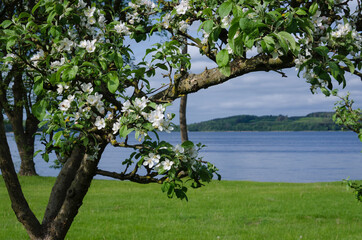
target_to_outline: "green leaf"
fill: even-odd
[[[318,9],[318,5],[317,2],[315,2],[309,7],[309,11],[310,15],[315,15]]]
[[[232,7],[233,5],[231,1],[227,1],[229,2],[223,2],[225,3],[221,4],[218,10],[219,14],[221,19],[227,16],[228,16],[232,9]]]
[[[58,131],[58,132],[54,134],[53,139],[55,142],[55,144],[53,145],[58,146],[59,145],[61,138],[62,134],[63,136],[63,131]]]
[[[62,4],[58,3],[55,8],[55,10],[58,15],[62,15],[64,10],[64,8]]]
[[[38,1],[38,3],[34,6],[32,10],[32,14],[34,14],[34,13],[37,9],[38,7],[39,9],[40,5],[44,2],[42,1]]]
[[[278,33],[278,35],[287,40],[289,44],[292,51],[295,51],[297,48],[296,43],[294,38],[290,33],[283,31],[282,31]]]
[[[44,150],[38,150],[34,153],[33,158],[35,158],[38,154],[39,153],[43,151]]]
[[[118,52],[116,53],[115,51],[114,56],[114,61],[117,68],[120,69],[123,67],[123,60],[122,55]]]
[[[40,81],[36,81],[34,84],[34,92],[36,95],[40,95],[43,90],[43,82],[41,79]]]
[[[231,74],[231,70],[230,66],[223,66],[225,67],[221,67],[220,70],[220,71],[224,76],[229,77]]]
[[[72,68],[68,68],[63,72],[62,79],[65,81],[69,81],[74,79],[75,78],[78,71],[78,66],[73,66]]]
[[[234,38],[233,45],[233,52],[239,56],[243,56],[244,54],[244,45],[243,41],[242,36],[238,36],[235,40]]]
[[[303,15],[301,16],[306,15],[307,15],[307,12],[300,8],[296,11],[297,16],[298,15]]]
[[[55,12],[57,11],[53,11],[48,15],[47,22],[49,24],[51,24],[53,20],[57,13]]]
[[[239,25],[242,31],[246,33],[247,34],[251,33],[252,32],[257,28],[257,24],[253,21],[247,18],[241,18],[239,21]]]
[[[119,80],[116,72],[111,72],[107,74],[109,80],[107,82],[107,87],[109,91],[113,94],[115,93],[118,88],[119,84]]]
[[[121,138],[123,138],[130,134],[134,129],[133,128],[129,129],[128,129],[127,125],[122,125],[119,130],[119,134]]]
[[[47,101],[43,99],[43,100],[40,101],[36,103],[32,106],[32,111],[35,117],[37,117],[39,121],[42,121],[44,117],[46,114]]]
[[[15,45],[17,41],[17,37],[13,37],[9,38],[6,45],[6,49],[8,50],[12,49],[10,48]]]
[[[330,61],[329,63],[328,61],[329,68],[330,66],[330,71],[332,75],[336,80],[341,73],[342,73],[342,69],[334,62]]]
[[[20,19],[23,18],[27,18],[25,17],[29,18],[31,15],[30,14],[26,12],[22,12],[22,14],[21,12],[18,18]]]
[[[4,28],[5,28],[9,27],[12,23],[12,21],[10,20],[6,20],[2,22],[0,26]]]
[[[326,96],[330,96],[330,91],[323,87],[321,89],[322,93]]]
[[[42,157],[45,162],[49,162],[49,157],[48,153],[44,153],[43,152]]]
[[[320,47],[313,48],[313,52],[314,51],[320,55],[321,56],[325,58],[328,58],[329,49],[327,47],[323,46],[318,46]]]
[[[216,57],[216,61],[219,67],[223,67],[227,65],[228,65],[229,61],[230,60],[228,51],[225,49],[223,49],[217,53]]]
[[[286,40],[285,39],[285,38],[278,34],[273,35],[278,39],[279,44],[283,50],[284,53],[286,54],[288,52],[289,48]]]
[[[203,27],[206,33],[211,33],[211,32],[213,28],[214,23],[213,20],[208,20],[204,22]]]
[[[273,46],[275,46],[275,42],[273,38],[269,36],[265,36],[261,42],[260,42],[264,52],[266,52],[270,53],[270,52],[274,51],[275,47]]]

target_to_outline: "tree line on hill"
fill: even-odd
[[[333,122],[333,112],[314,112],[316,113],[311,113],[305,116],[300,116],[290,117],[283,115],[274,116],[272,115],[261,116],[249,115],[240,115],[216,119],[188,125],[188,130],[191,131],[338,131],[343,129],[341,127]],[[174,130],[178,130],[178,126],[176,126]]]

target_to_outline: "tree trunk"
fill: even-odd
[[[19,174],[22,175],[37,175],[33,159],[34,149],[35,134],[38,128],[39,120],[30,112],[31,105],[30,101],[27,97],[29,93],[25,88],[23,80],[23,69],[18,67],[17,65],[13,65],[13,70],[8,75],[6,81],[1,78],[0,99],[0,103],[3,107],[13,128],[15,139],[21,160],[21,164]],[[8,82],[10,83],[11,79],[13,82],[12,88],[13,102],[13,106],[10,106],[10,101],[7,95]],[[23,125],[24,109],[26,112],[26,119],[25,126]]]
[[[2,174],[11,202],[11,206],[17,217],[18,221],[22,223],[31,239],[37,239],[41,238],[42,233],[42,229],[40,224],[34,214],[31,210],[23,194],[21,186],[17,176],[11,156],[6,136],[1,106],[0,107],[0,167]]]
[[[35,168],[35,164],[33,158],[34,152],[35,138],[35,134],[37,130],[37,126],[39,121],[33,116],[28,117],[26,121],[26,127],[25,131],[22,123],[23,119],[22,116],[19,116],[20,114],[15,113],[12,118],[9,119],[13,127],[15,139],[21,160],[20,170],[19,171],[19,175],[30,176],[37,175]]]
[[[188,140],[188,134],[187,127],[186,114],[187,96],[187,95],[181,97],[180,102],[179,116],[180,120],[180,127],[181,141],[183,142]]]
[[[187,97],[187,93],[180,98],[179,118],[180,122],[180,128],[181,140],[182,142],[190,140],[188,138],[187,124],[186,117]],[[184,38],[183,39],[185,42],[183,46],[182,47],[182,54],[187,54],[188,50],[186,42],[187,40],[188,39]],[[181,64],[181,68],[180,71],[182,75],[186,75],[187,74],[184,64]]]

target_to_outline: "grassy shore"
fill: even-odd
[[[69,240],[82,239],[140,239],[144,240],[153,239],[181,240],[200,239],[210,240],[215,239],[238,239],[255,240],[264,239],[268,240],[303,239],[317,240],[348,239],[354,240],[362,239],[361,229],[362,221],[362,205],[357,203],[352,193],[346,190],[345,186],[340,183],[316,183],[304,184],[282,183],[263,183],[236,181],[215,181],[198,190],[189,189],[189,202],[173,199],[169,199],[160,191],[160,185],[143,185],[126,182],[95,180],[67,236]],[[20,177],[25,196],[29,199],[30,205],[38,217],[42,217],[54,179],[41,177]],[[0,239],[27,239],[26,233],[12,211],[2,177],[0,183]]]

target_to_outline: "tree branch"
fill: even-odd
[[[157,183],[161,184],[167,177],[160,178],[160,179],[154,177],[158,175],[158,173],[157,172],[153,172],[145,176],[141,176],[137,174],[131,174],[133,173],[126,174],[114,172],[107,171],[99,169],[97,169],[96,174],[124,181],[124,180],[128,180],[134,182],[144,184],[153,183]]]
[[[258,55],[254,57],[249,59],[241,59],[235,60],[230,63],[231,73],[228,77],[222,74],[218,68],[207,69],[203,72],[199,74],[191,74],[180,80],[177,86],[174,84],[167,89],[157,93],[150,98],[151,100],[156,101],[168,101],[173,100],[182,96],[186,94],[195,92],[201,89],[205,89],[211,86],[217,85],[239,76],[252,72],[260,71],[264,71],[277,70],[291,67],[295,66],[294,57],[289,55],[274,59],[264,55]]]

